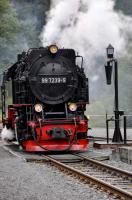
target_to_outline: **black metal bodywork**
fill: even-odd
[[[30,49],[27,53],[25,52],[18,55],[18,61],[7,70],[4,75],[3,84],[2,88],[4,88],[5,82],[11,80],[12,84],[13,104],[29,104],[33,106],[28,107],[30,114],[33,113],[33,107],[36,103],[40,103],[44,105],[45,119],[47,115],[55,118],[58,113],[60,118],[64,118],[67,114],[67,110],[66,105],[69,102],[75,102],[79,104],[78,108],[78,112],[84,112],[87,103],[89,103],[88,80],[85,75],[83,66],[80,67],[76,65],[76,57],[81,57],[75,55],[75,51],[72,49],[59,49],[56,55],[52,55],[49,51],[48,47],[44,48],[39,48]],[[2,89],[2,93],[4,97],[4,92]]]

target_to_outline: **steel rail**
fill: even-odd
[[[76,176],[74,177],[79,177],[79,179],[80,179],[86,183],[91,184],[89,185],[94,185],[101,189],[102,190],[103,190],[115,196],[116,195],[118,197],[122,198],[126,200],[132,200],[132,193],[130,193],[113,185],[110,184],[98,178],[95,178],[94,176],[86,174],[83,172],[59,161],[49,156],[44,156],[43,154],[43,158],[44,157],[49,161],[51,165],[55,166],[61,170],[61,171],[65,171],[69,173],[70,174],[72,174]],[[88,161],[89,159],[90,158],[86,159]],[[84,159],[86,158],[84,157],[83,157]],[[93,160],[91,159],[90,159],[91,161]],[[111,170],[113,168],[112,166]],[[120,173],[122,171],[121,169]],[[96,162],[98,163],[97,160]]]
[[[107,164],[103,163],[99,161],[97,161],[94,159],[83,156],[73,153],[72,155],[78,156],[79,157],[85,160],[86,161],[87,161],[93,164],[101,167],[102,169],[102,167],[106,169],[108,171],[109,170],[114,171],[119,174],[129,177],[129,180],[131,178],[132,180],[132,173],[125,170],[123,170],[119,168],[111,166]]]

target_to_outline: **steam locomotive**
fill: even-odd
[[[28,52],[22,52],[22,54],[18,54],[18,58],[17,62],[7,69],[3,74],[3,81],[1,89],[2,99],[2,121],[4,126],[8,129],[14,130],[14,135],[20,146],[26,151],[74,151],[86,150],[88,146],[88,140],[87,136],[88,126],[88,120],[84,113],[86,109],[86,105],[89,103],[88,80],[84,72],[83,63],[83,57],[76,55],[74,49],[59,49],[55,44],[47,47],[33,48],[28,50]],[[10,83],[12,94],[12,103],[7,105],[6,95],[7,93],[7,83]],[[80,61],[80,67],[76,63]]]

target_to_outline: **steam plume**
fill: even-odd
[[[57,0],[55,1],[51,0],[51,8],[47,16],[47,23],[44,27],[42,32],[40,36],[43,46],[50,45],[48,44],[55,43],[61,47],[70,48],[75,48],[81,54],[86,57],[89,61],[90,65],[94,64],[95,60],[97,61],[97,57],[101,56],[105,54],[105,49],[110,42],[120,54],[126,47],[126,45],[128,33],[132,32],[131,23],[132,23],[132,19],[124,15],[123,13],[115,11],[114,8],[115,4],[113,0]]]
[[[92,102],[100,97],[103,92],[103,90],[105,94],[105,81],[104,62],[105,50],[107,46],[111,43],[114,47],[117,53],[116,57],[117,56],[128,55],[127,47],[129,43],[129,38],[131,38],[132,32],[132,18],[125,15],[120,11],[119,13],[114,9],[116,0],[55,0],[51,0],[51,6],[50,10],[47,14],[47,22],[42,31],[40,38],[43,45],[44,46],[50,45],[52,43],[56,43],[59,47],[70,48],[74,48],[78,53],[84,57],[84,67],[90,82],[90,101]],[[109,93],[113,90],[109,86]],[[124,81],[121,79],[120,83]]]
[[[1,135],[2,140],[13,140],[14,136],[14,131],[10,130],[12,129],[7,129],[5,126],[2,130]]]

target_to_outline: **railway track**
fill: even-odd
[[[114,196],[115,198],[127,200],[132,200],[132,173],[120,169],[103,163],[93,159],[79,155],[80,154],[66,154],[64,157],[64,154],[59,155],[47,155],[39,154],[38,156],[34,155],[28,157],[24,156],[24,160],[28,162],[43,162],[55,167],[65,173],[70,175],[91,186],[106,192],[107,193],[111,196]]]
[[[113,196],[116,198],[127,200],[132,200],[132,173],[116,168],[92,159],[82,156],[80,156],[76,154],[71,154],[75,156],[73,160],[69,159],[57,158],[51,155],[45,156],[47,155],[42,155],[50,165],[57,167],[57,168],[65,173],[70,175],[98,189],[102,190],[106,192],[111,196]]]

